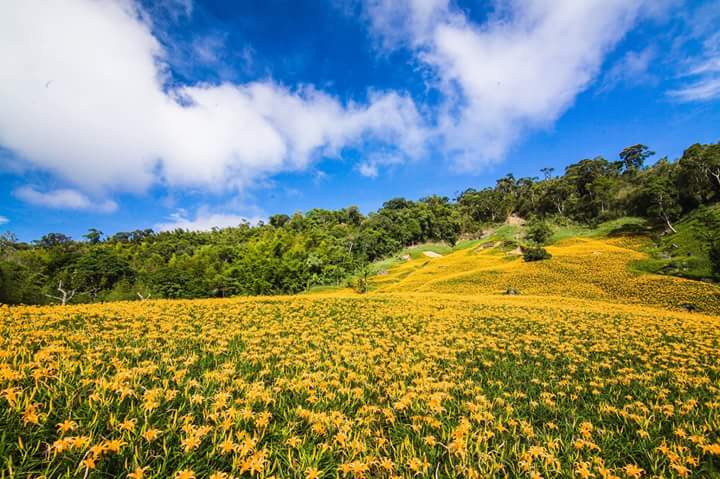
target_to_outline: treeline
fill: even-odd
[[[42,304],[60,302],[84,302],[147,298],[188,298],[242,295],[297,293],[317,285],[342,284],[372,261],[388,256],[409,245],[432,241],[454,243],[461,237],[475,237],[490,223],[502,222],[511,214],[532,218],[574,221],[589,225],[627,215],[641,216],[670,230],[681,215],[720,199],[720,143],[708,145],[692,144],[676,162],[664,158],[647,167],[647,160],[654,154],[644,145],[633,145],[620,152],[617,162],[598,157],[569,165],[562,175],[555,176],[551,168],[541,169],[542,177],[516,178],[510,174],[498,180],[493,188],[467,189],[452,200],[438,195],[415,201],[398,198],[388,201],[377,211],[364,216],[355,206],[337,210],[314,209],[304,214],[270,216],[269,221],[253,226],[246,224],[207,232],[135,230],[107,236],[92,228],[79,242],[61,233],[50,233],[31,243],[18,242],[10,232],[0,237],[0,303]]]

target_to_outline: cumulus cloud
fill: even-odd
[[[373,31],[383,39],[383,46],[407,46],[414,51],[419,62],[434,73],[445,101],[438,119],[438,133],[442,138],[445,149],[461,168],[475,169],[487,163],[501,159],[511,145],[527,130],[549,126],[572,105],[577,95],[584,90],[598,74],[605,56],[623,36],[642,13],[657,14],[657,8],[644,0],[513,0],[499,5],[482,25],[475,23],[464,13],[445,0],[366,0],[367,10]]]
[[[14,195],[18,198],[30,204],[56,209],[84,210],[108,213],[115,211],[118,205],[112,200],[104,200],[98,201],[92,200],[84,194],[78,191],[71,189],[58,189],[45,192],[41,192],[30,186],[25,186],[15,190]]]
[[[264,176],[283,171],[306,168],[319,154],[332,155],[368,139],[393,143],[407,156],[420,155],[424,141],[422,120],[411,97],[393,92],[374,92],[367,103],[345,103],[308,85],[291,89],[269,80],[243,84],[199,84],[172,86],[168,79],[167,52],[152,32],[149,17],[131,0],[93,1],[28,0],[21,2],[2,2],[0,10],[0,144],[35,167],[53,174],[93,197],[115,191],[141,192],[157,182],[169,187],[197,187],[218,192],[242,188]],[[24,195],[40,204],[52,203],[39,200],[41,193]],[[178,2],[190,12],[191,2]]]
[[[178,229],[193,231],[209,231],[215,228],[220,228],[235,227],[242,224],[247,223],[254,225],[264,219],[258,215],[250,218],[234,214],[222,213],[213,213],[206,207],[201,207],[196,212],[192,219],[186,210],[181,209],[169,216],[169,221],[161,223],[155,225],[155,229],[159,231],[172,231]]]

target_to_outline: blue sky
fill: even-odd
[[[651,0],[533,0],[483,1],[415,0],[272,0],[239,2],[175,0],[144,2],[129,0],[27,1],[0,4],[0,229],[9,229],[26,241],[57,230],[79,238],[91,226],[109,233],[140,228],[208,228],[267,218],[270,214],[357,205],[366,213],[396,195],[416,199],[432,193],[452,196],[466,188],[488,186],[501,175],[536,176],[545,165],[560,171],[569,163],[599,155],[614,159],[625,145],[645,142],[661,156],[678,157],[688,144],[720,141],[720,4],[711,1]]]

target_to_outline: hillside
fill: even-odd
[[[463,242],[452,248],[445,245],[424,245],[408,249],[389,260],[379,262],[371,266],[372,275],[369,280],[370,294],[405,293],[480,296],[505,295],[509,290],[514,294],[553,298],[557,302],[569,298],[676,309],[688,309],[720,315],[720,286],[711,283],[644,271],[648,264],[656,264],[648,252],[657,249],[648,235],[618,233],[631,230],[637,221],[624,221],[603,225],[595,229],[556,228],[554,236],[556,241],[546,249],[552,254],[551,260],[527,263],[523,259],[517,247],[525,233],[521,226],[505,225],[492,231],[485,239]],[[682,224],[678,226],[679,233],[663,241],[687,245],[689,233]],[[439,257],[432,257],[422,254],[427,251],[435,251]]]
[[[713,205],[697,209],[684,217],[675,225],[676,233],[669,232],[659,237],[647,250],[651,257],[638,266],[647,271],[680,276],[695,279],[708,279],[713,275],[708,253],[711,242],[720,240],[720,205]]]

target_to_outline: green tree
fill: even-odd
[[[504,215],[505,211],[501,196],[501,193],[491,188],[486,188],[482,190],[468,189],[458,196],[457,201],[461,213],[477,224],[488,222],[494,223],[505,219]]]
[[[290,221],[290,217],[285,214],[278,214],[270,216],[269,221],[270,225],[276,228],[280,228],[286,225]]]
[[[601,216],[605,215],[611,204],[616,188],[618,173],[617,167],[602,157],[597,157],[593,159],[585,159],[571,165],[566,168],[564,180],[573,186],[573,195],[576,200],[573,205],[572,215],[578,219],[590,223]]]
[[[672,223],[680,216],[681,210],[679,199],[679,192],[677,186],[677,169],[674,164],[670,163],[666,159],[662,159],[648,171],[643,181],[643,185],[641,193],[646,214],[650,217],[654,217],[663,221],[671,231],[676,232]]]
[[[87,239],[90,244],[96,244],[100,242],[102,238],[103,234],[102,231],[99,230],[95,228],[90,228],[86,234],[82,236]]]
[[[624,148],[619,154],[625,172],[630,173],[634,173],[642,169],[643,166],[646,159],[655,154],[655,152],[649,150],[648,146],[641,144],[636,144]]]
[[[720,196],[720,143],[709,145],[695,144],[686,149],[678,162],[680,171],[679,175],[681,194],[689,204],[690,208],[707,203]]]
[[[78,258],[74,265],[73,284],[79,292],[90,295],[94,299],[102,292],[112,290],[118,282],[124,279],[131,280],[135,277],[128,261],[112,249],[96,247],[88,251]]]
[[[529,223],[526,233],[526,237],[531,241],[539,245],[545,244],[549,240],[552,235],[552,230],[548,224],[544,221],[535,219]]]
[[[552,175],[555,169],[551,167],[542,167],[540,171],[542,172],[545,180],[548,180],[552,178]]]
[[[68,236],[62,233],[48,233],[35,243],[40,247],[48,249],[57,248],[65,248],[69,247],[73,243],[72,239]]]
[[[573,185],[563,177],[558,177],[544,181],[540,192],[542,208],[541,212],[545,214],[557,214],[562,216],[566,215],[567,205],[573,194]]]

